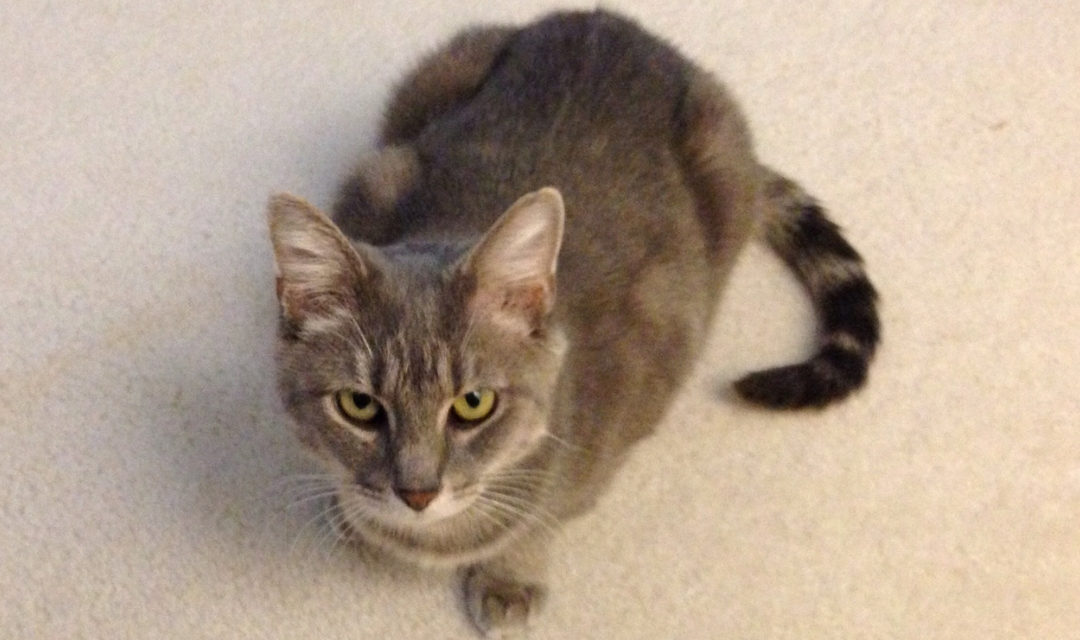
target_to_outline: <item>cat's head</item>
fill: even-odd
[[[376,247],[347,239],[330,219],[302,200],[284,195],[271,199],[269,213],[281,314],[278,350],[279,382],[284,403],[297,425],[300,438],[334,478],[340,507],[353,526],[375,523],[393,531],[420,531],[453,520],[475,526],[487,520],[505,519],[514,509],[490,506],[496,492],[526,494],[527,460],[543,447],[565,343],[552,321],[556,265],[564,221],[562,198],[550,187],[527,195],[511,206],[475,244]]]

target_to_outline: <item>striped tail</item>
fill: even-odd
[[[819,407],[844,397],[864,384],[870,362],[880,339],[880,323],[876,308],[877,294],[865,273],[861,257],[842,236],[839,228],[827,218],[819,204],[795,183],[767,169],[762,230],[766,242],[793,270],[810,295],[821,325],[820,348],[812,358],[802,363],[752,373],[735,382],[735,389],[746,401],[773,408]]]

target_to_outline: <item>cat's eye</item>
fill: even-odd
[[[496,393],[489,389],[476,389],[462,394],[456,397],[451,406],[454,417],[468,426],[483,420],[491,414],[495,406],[496,400]]]
[[[341,414],[349,420],[365,428],[372,428],[372,423],[381,415],[381,406],[371,395],[353,390],[342,389],[335,394],[336,405]]]

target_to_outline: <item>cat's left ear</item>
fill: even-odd
[[[564,228],[564,204],[559,190],[549,187],[525,195],[515,202],[494,224],[466,258],[461,268],[465,275],[474,278],[475,291],[470,302],[474,309],[496,323],[510,330],[528,335],[538,330],[554,304],[556,266]]]
[[[369,277],[370,267],[333,222],[317,209],[302,199],[286,194],[271,197],[267,213],[275,261],[277,295],[285,318],[300,325],[312,320],[329,317],[350,305],[350,298],[357,285]]]

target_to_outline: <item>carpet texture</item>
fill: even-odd
[[[595,512],[569,524],[556,546],[550,604],[530,634],[537,639],[688,638],[1080,638],[1080,216],[1080,56],[1078,3],[930,0],[701,1],[612,1],[606,4],[639,18],[728,82],[749,113],[761,157],[797,178],[826,203],[865,257],[883,299],[884,343],[865,392],[822,412],[779,414],[742,407],[723,390],[742,371],[801,358],[811,346],[815,324],[803,294],[775,258],[756,247],[741,259],[699,368],[657,435],[641,446]],[[534,3],[414,2],[373,6],[348,2],[13,2],[0,7],[0,310],[0,638],[393,638],[473,638],[447,575],[398,571],[335,549],[315,523],[316,506],[289,507],[287,478],[307,470],[274,392],[271,354],[276,309],[263,209],[269,192],[289,189],[325,207],[353,161],[372,144],[380,109],[397,77],[460,26],[479,21],[523,22],[553,7]]]

